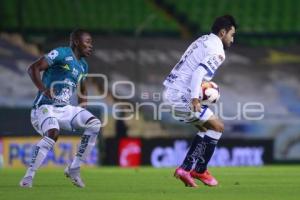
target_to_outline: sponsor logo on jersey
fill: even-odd
[[[70,70],[70,68],[68,64],[67,64],[62,67],[66,70]]]
[[[48,113],[48,109],[46,108],[45,107],[42,111],[43,115],[44,114]]]
[[[175,74],[171,73],[167,76],[166,80],[171,83],[173,83],[175,80],[176,79],[179,77]]]
[[[71,56],[69,56],[65,58],[65,61],[72,61],[73,59],[73,57]]]
[[[216,70],[221,63],[220,62],[218,59],[220,58],[218,57],[214,56],[210,58],[207,62],[208,66],[214,71]]]
[[[210,60],[208,61],[207,62],[208,66],[214,70],[215,66],[214,68],[212,61]]]
[[[77,77],[79,73],[77,69],[73,68],[72,73],[73,76],[76,77]]]
[[[63,82],[73,87],[76,87],[76,84],[69,79],[65,79]]]
[[[224,61],[224,57],[222,55],[218,55],[218,57],[221,62]]]
[[[212,59],[215,66],[219,66],[220,64],[217,58],[218,57],[213,57]],[[215,71],[215,68],[214,69]]]

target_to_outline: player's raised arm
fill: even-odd
[[[50,90],[46,88],[46,87],[43,83],[41,79],[41,75],[40,73],[41,71],[45,71],[49,66],[47,61],[46,61],[45,57],[41,57],[41,58],[34,62],[28,67],[27,71],[31,79],[40,92],[43,92],[45,96],[51,98]]]

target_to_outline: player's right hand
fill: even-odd
[[[193,98],[191,103],[192,111],[195,112],[200,112],[201,110],[201,105],[199,99],[195,98]]]

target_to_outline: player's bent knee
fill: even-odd
[[[98,134],[100,131],[101,125],[101,121],[98,119],[94,117],[90,118],[88,121],[87,119],[86,125],[86,129],[96,134]]]
[[[214,120],[208,120],[204,125],[204,127],[210,130],[213,130],[217,132],[223,133],[224,131],[224,123],[221,121],[217,119],[212,119]]]
[[[220,121],[217,121],[219,122],[215,124],[214,129],[217,133],[218,132],[223,133],[224,131],[224,123]]]
[[[57,129],[51,129],[46,132],[46,136],[50,138],[55,141],[57,141],[57,140],[59,136],[59,130]]]

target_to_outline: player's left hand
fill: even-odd
[[[201,105],[199,99],[195,98],[193,98],[191,103],[192,111],[195,112],[200,112],[201,110]]]
[[[47,88],[41,92],[43,93],[42,94],[50,99],[53,99],[50,89],[47,89]]]

